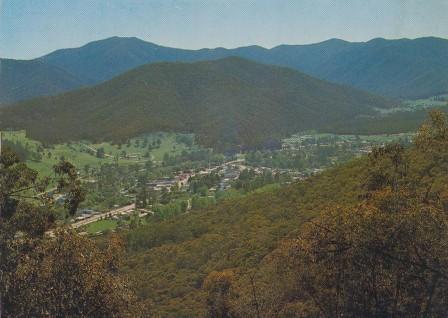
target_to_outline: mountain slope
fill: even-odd
[[[259,266],[265,256],[275,249],[281,239],[295,237],[303,224],[317,215],[330,203],[354,205],[360,192],[360,186],[368,167],[361,161],[346,166],[331,170],[310,180],[282,188],[276,191],[250,195],[246,198],[226,200],[205,210],[198,210],[163,222],[154,222],[129,233],[127,241],[130,252],[126,262],[128,272],[136,279],[139,297],[151,304],[156,316],[167,317],[205,317],[206,295],[201,289],[205,279],[210,272],[228,269],[239,269],[243,272]]]
[[[135,38],[123,38],[115,37],[90,43],[80,48],[59,50],[41,58],[45,62],[59,67],[83,79],[86,84],[97,83],[111,78],[125,71],[143,64],[166,61],[181,61],[186,62],[217,59],[230,56],[238,56],[260,62],[293,68],[319,78],[356,87],[386,96],[405,98],[425,97],[448,92],[448,40],[437,38],[421,38],[413,40],[405,39],[395,40],[375,39],[368,42],[353,43],[335,39],[308,45],[283,45],[269,49],[253,46],[230,49],[218,48],[214,49],[186,50],[164,47]]]
[[[60,68],[37,61],[30,61],[6,59],[0,59],[0,105],[11,103],[38,96],[51,95],[81,87],[83,83],[78,79]]]
[[[128,271],[138,283],[138,295],[150,304],[156,316],[169,317],[203,317],[216,305],[237,317],[257,317],[257,312],[262,312],[264,317],[323,317],[326,312],[319,311],[322,303],[332,302],[334,293],[341,293],[340,284],[351,284],[361,291],[377,284],[358,285],[359,281],[374,275],[376,282],[392,282],[380,285],[394,291],[403,286],[422,300],[421,293],[415,293],[415,283],[428,273],[420,270],[421,276],[411,276],[397,287],[395,275],[390,275],[389,269],[397,268],[400,275],[414,272],[415,267],[424,267],[443,252],[433,252],[432,246],[441,246],[445,252],[446,236],[440,234],[430,241],[426,239],[439,229],[444,234],[446,223],[438,221],[440,216],[446,217],[447,203],[447,167],[448,128],[445,120],[435,120],[419,132],[416,145],[405,151],[393,144],[370,155],[330,169],[318,175],[274,191],[248,195],[244,198],[225,200],[209,208],[190,212],[164,221],[153,220],[126,234],[129,256],[126,262]],[[307,267],[300,267],[296,259],[305,256],[290,248],[302,246],[305,223],[315,229],[311,246],[316,252]],[[370,264],[378,270],[378,264],[386,260],[388,266],[382,266],[381,270],[369,271],[361,266],[361,275],[355,275],[346,261],[339,261],[345,252],[362,246],[359,253],[349,253],[356,264]],[[343,269],[331,278],[321,279],[326,267],[314,267],[328,256],[335,260],[326,264],[327,268]],[[405,316],[419,316],[413,301],[410,306],[397,309]],[[409,262],[408,258],[394,257],[404,251],[411,251],[423,263]],[[324,297],[305,302],[314,295],[306,292],[308,287],[323,293]],[[302,270],[319,276],[310,281],[296,274]],[[353,309],[353,293],[340,302]],[[401,248],[394,253],[380,254],[390,246],[396,247],[397,241]],[[437,301],[446,305],[445,297],[447,285],[441,284],[443,291]],[[207,280],[216,277],[216,289],[207,288]],[[354,317],[377,317],[377,311],[370,314],[346,315]],[[378,293],[380,299],[388,299],[394,292]],[[394,302],[378,301],[378,306],[394,306]],[[418,200],[426,200],[431,207],[419,205]],[[350,238],[343,232],[350,227]],[[367,302],[359,302],[363,310]],[[319,310],[310,311],[316,304]],[[328,232],[339,234],[336,238]],[[337,241],[344,242],[341,248]],[[324,224],[322,220],[333,220]],[[421,251],[430,250],[429,255]]]
[[[325,82],[286,68],[265,65],[238,58],[228,58],[215,61],[191,63],[162,63],[145,65],[102,84],[57,96],[30,100],[1,110],[0,124],[2,128],[25,128],[32,137],[49,142],[57,142],[78,139],[109,139],[120,141],[145,132],[156,131],[179,131],[196,133],[201,144],[225,149],[238,145],[249,147],[262,145],[265,141],[305,129],[317,128],[355,116],[373,114],[373,107],[385,108],[393,105],[392,101],[357,90]]]

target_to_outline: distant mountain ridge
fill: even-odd
[[[361,115],[371,115],[375,113],[374,108],[385,108],[393,106],[393,101],[351,88],[326,82],[287,68],[265,65],[240,58],[232,57],[213,61],[189,63],[156,63],[142,66],[99,85],[51,97],[32,99],[0,110],[0,128],[26,129],[30,136],[45,142],[53,143],[84,139],[97,140],[105,139],[122,142],[129,138],[146,132],[163,131],[188,132],[195,133],[201,144],[215,148],[228,149],[240,146],[247,148],[258,147],[271,140],[305,129],[314,129]]]
[[[0,59],[0,106],[34,97],[51,95],[81,87],[84,82],[64,70],[52,65],[35,60],[30,61],[7,59]]]
[[[376,39],[366,42],[349,42],[337,39],[333,39],[314,44],[304,45],[282,45],[269,49],[258,46],[250,46],[233,49],[216,48],[212,49],[188,50],[164,47],[135,38],[113,38],[92,42],[80,48],[59,50],[42,57],[42,61],[59,67],[81,78],[87,79],[89,83],[107,80],[126,70],[148,63],[177,61],[188,62],[217,59],[232,56],[242,57],[263,63],[289,67],[319,78],[355,87],[385,96],[404,98],[420,98],[448,92],[448,40],[434,37],[420,38],[413,40],[406,39],[394,40]]]
[[[331,39],[320,43],[304,45],[282,45],[269,49],[258,46],[250,46],[231,49],[220,48],[210,49],[190,50],[166,47],[134,38],[114,37],[92,42],[78,48],[62,49],[31,61],[16,61],[16,68],[11,66],[8,76],[4,75],[0,92],[0,104],[10,103],[38,96],[48,96],[83,86],[91,86],[111,79],[132,69],[149,63],[164,62],[190,62],[219,59],[232,56],[241,57],[262,63],[288,67],[318,78],[354,87],[388,97],[411,99],[432,96],[448,92],[448,40],[434,37],[419,38],[414,40],[404,39],[396,40],[374,39],[367,42],[349,42],[337,39]],[[38,82],[32,69],[23,74],[24,65],[46,65],[47,70],[41,72],[41,78]]]

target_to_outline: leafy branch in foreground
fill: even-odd
[[[2,153],[0,160],[0,290],[1,315],[8,317],[136,317],[143,316],[137,301],[130,290],[128,281],[119,274],[121,244],[114,239],[105,250],[98,249],[89,239],[81,237],[68,228],[61,228],[53,231],[51,236],[45,234],[55,226],[54,202],[45,191],[51,179],[38,179],[38,174],[21,162],[15,154],[7,150]],[[56,191],[65,197],[65,206],[70,214],[74,214],[84,195],[75,167],[67,162],[62,162],[55,167],[57,187]]]

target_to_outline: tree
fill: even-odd
[[[84,167],[84,172],[86,176],[88,176],[90,172],[90,166],[89,164],[85,164]]]
[[[91,240],[79,236],[72,232],[63,230],[56,233],[55,238],[50,240],[42,240],[36,244],[31,252],[22,255],[18,260],[17,269],[12,278],[9,288],[6,306],[8,316],[19,317],[135,317],[143,316],[136,297],[130,292],[129,283],[118,274],[120,254],[122,249],[119,241],[113,240],[105,251],[99,250]]]
[[[121,317],[141,315],[138,304],[134,307],[134,299],[128,287],[128,283],[118,274],[119,256],[119,244],[114,241],[105,252],[97,249],[91,241],[80,237],[69,229],[51,230],[55,224],[55,212],[52,197],[44,192],[50,182],[48,178],[41,179],[35,171],[29,168],[11,151],[5,149],[0,157],[0,312],[8,317]],[[70,163],[62,161],[55,168],[55,180],[57,187],[57,192],[65,197],[65,206],[69,214],[73,215],[84,196],[76,169]]]
[[[99,158],[103,158],[105,157],[105,153],[104,148],[98,148],[96,152],[96,157]]]
[[[234,273],[230,270],[219,272],[211,272],[205,279],[203,287],[207,294],[206,304],[207,306],[207,317],[214,318],[226,318],[239,317],[232,311],[232,285],[234,278]]]
[[[149,199],[148,198],[148,192],[145,185],[143,184],[139,189],[137,194],[136,197],[136,207],[139,208],[146,208],[148,204]]]

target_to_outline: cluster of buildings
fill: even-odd
[[[177,175],[173,178],[166,178],[155,180],[151,180],[151,181],[147,183],[148,189],[156,191],[160,191],[164,190],[171,191],[172,188],[176,186],[180,189],[187,187],[191,177],[195,176],[195,173],[191,172],[184,172]]]
[[[225,190],[229,188],[232,181],[238,178],[242,170],[244,170],[246,167],[240,163],[234,162],[232,163],[226,163],[222,165],[203,169],[197,172],[191,171],[184,171],[180,173],[173,178],[164,178],[156,180],[152,180],[147,183],[149,189],[156,191],[160,191],[164,190],[171,191],[172,188],[176,186],[180,189],[184,189],[188,187],[191,178],[197,175],[205,175],[218,172],[222,175],[222,179],[219,188],[221,190]]]
[[[224,191],[230,188],[231,187],[231,183],[238,178],[240,174],[243,169],[241,165],[229,165],[224,167],[222,171],[223,177],[219,185],[219,190]]]

